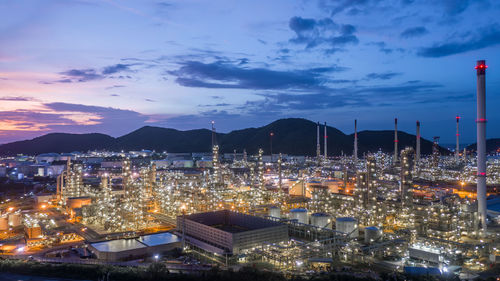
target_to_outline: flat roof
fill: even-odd
[[[96,249],[101,252],[118,252],[137,249],[144,248],[147,246],[143,244],[135,239],[119,239],[117,240],[113,240],[101,242],[94,243],[90,244]]]
[[[141,236],[138,240],[140,242],[148,246],[155,246],[164,244],[168,244],[175,243],[181,241],[181,240],[177,235],[167,232],[163,233],[160,233]]]

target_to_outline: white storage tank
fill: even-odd
[[[15,227],[21,225],[21,214],[19,213],[12,213],[8,215],[8,224],[13,227]]]
[[[374,226],[369,226],[364,229],[364,239],[365,243],[371,243],[377,241],[382,237],[382,233],[380,229],[378,227]]]
[[[329,215],[324,213],[313,213],[311,216],[311,225],[313,225],[322,228],[328,228],[330,225],[331,220]]]
[[[298,209],[294,209],[290,210],[290,218],[293,219],[297,220],[299,223],[308,224],[308,218],[307,209],[301,208],[296,208]]]
[[[271,217],[280,218],[281,216],[281,210],[280,208],[276,206],[273,206],[269,208],[268,216],[269,215]]]
[[[356,238],[358,237],[359,233],[358,227],[358,223],[356,219],[352,217],[340,217],[336,219],[336,230],[343,233],[348,234],[349,234],[349,237]]]
[[[0,231],[4,231],[9,229],[8,218],[7,216],[3,216],[1,217],[0,218]]]

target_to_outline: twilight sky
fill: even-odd
[[[441,136],[441,143],[454,143],[455,115],[461,115],[462,142],[475,142],[476,87],[475,60],[487,59],[487,137],[500,137],[500,19],[500,1],[486,0],[217,0],[140,1],[100,0],[0,0],[0,143],[29,138],[52,132],[98,132],[119,136],[145,125],[169,127],[180,129],[209,128],[211,120],[215,120],[217,129],[223,132],[253,126],[261,126],[280,118],[299,117],[325,122],[350,134],[353,130],[353,119],[357,118],[359,129],[393,129],[393,118],[398,117],[400,129],[414,134],[415,120],[421,120],[423,137]]]

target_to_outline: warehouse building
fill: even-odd
[[[184,230],[186,242],[195,247],[214,254],[223,255],[237,255],[243,250],[267,244],[280,242],[288,240],[288,226],[262,218],[226,210],[220,211],[210,212],[194,214],[186,216],[178,216],[177,221],[178,231],[182,233]]]

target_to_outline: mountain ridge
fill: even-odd
[[[0,145],[0,155],[14,155],[21,154],[34,155],[51,152],[63,153],[77,151],[85,152],[91,150],[138,150],[145,149],[175,153],[180,152],[211,152],[211,131],[207,129],[196,129],[183,131],[175,129],[151,126],[145,126],[117,138],[98,133],[82,134],[60,133],[51,133],[28,140],[18,141]],[[290,118],[286,119],[279,119],[264,126],[237,130],[226,133],[217,133],[216,137],[221,153],[231,153],[235,150],[240,153],[244,149],[250,154],[255,154],[261,147],[266,155],[271,152],[271,132],[273,133],[272,140],[272,152],[293,155],[305,155],[312,156],[316,155],[316,129],[317,123],[301,118]],[[388,130],[368,130],[358,132],[358,150],[360,155],[367,152],[375,152],[380,149],[384,152],[392,152],[394,148],[393,140],[395,132]],[[346,134],[334,127],[327,126],[328,144],[328,155],[352,154],[354,134]],[[409,146],[415,147],[415,136],[402,131],[398,131],[399,149]],[[432,141],[421,138],[421,154],[430,154],[432,150]],[[320,134],[320,145],[322,154],[324,148],[323,125],[321,125]],[[440,147],[441,153],[450,153],[447,149]]]

